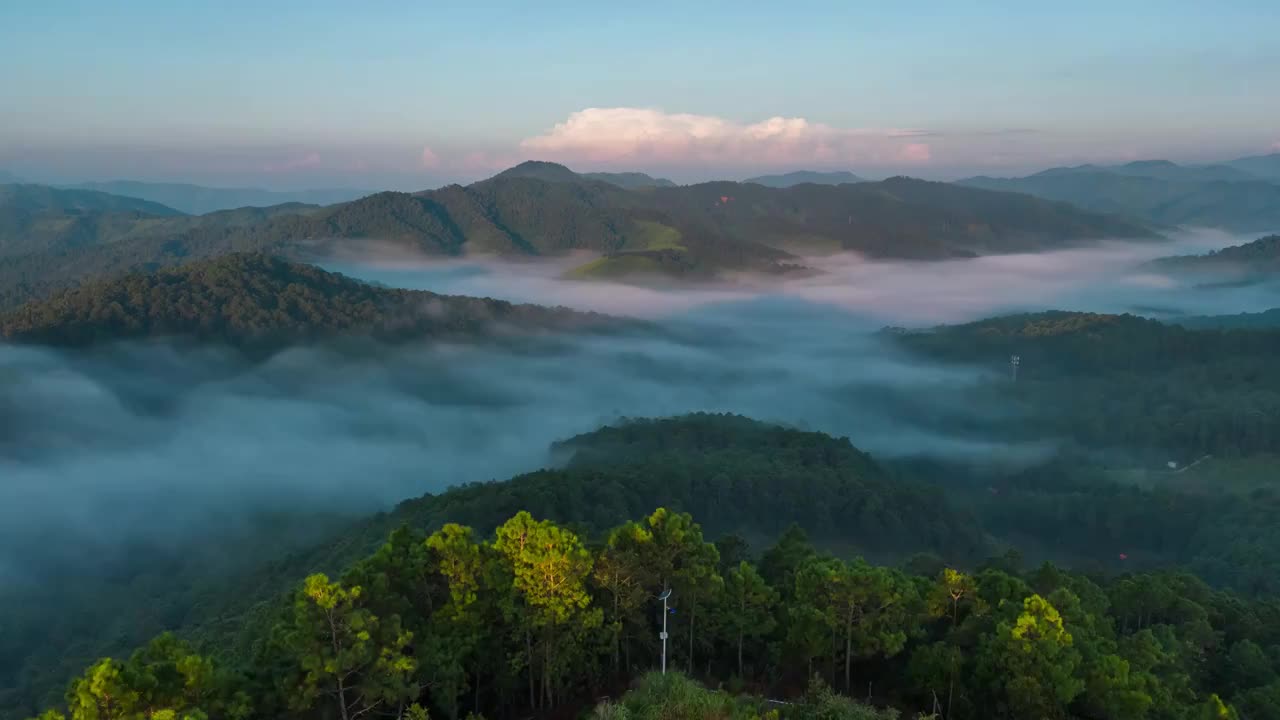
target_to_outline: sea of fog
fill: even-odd
[[[1006,412],[1000,408],[967,406],[958,395],[983,375],[976,369],[928,365],[904,356],[874,335],[884,325],[920,326],[969,320],[1009,311],[1051,308],[1168,314],[1254,311],[1280,306],[1280,296],[1267,287],[1204,290],[1141,268],[1142,262],[1172,252],[1196,252],[1250,240],[1203,232],[1180,236],[1171,244],[1112,244],[1060,252],[941,262],[871,262],[847,255],[814,260],[822,275],[778,283],[743,280],[714,287],[653,289],[558,279],[565,266],[555,263],[374,261],[332,263],[330,269],[391,286],[502,298],[645,317],[657,325],[657,332],[546,337],[515,345],[370,345],[364,353],[299,347],[255,365],[224,349],[135,342],[84,354],[0,344],[0,577],[30,575],[33,543],[68,543],[89,556],[105,557],[128,542],[170,540],[224,527],[258,511],[331,510],[365,512],[461,482],[507,477],[548,463],[548,443],[622,418],[704,411],[734,412],[847,436],[873,454],[1037,455],[1053,443],[1016,447],[935,428],[964,426],[964,418]]]

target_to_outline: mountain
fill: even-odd
[[[490,180],[500,179],[523,178],[554,182],[578,183],[585,182],[601,182],[625,189],[635,189],[657,187],[677,187],[676,183],[664,178],[656,178],[640,172],[626,172],[620,173],[602,172],[578,173],[561,164],[543,161],[530,160],[503,171],[494,176]]]
[[[604,256],[571,273],[576,277],[710,279],[727,272],[788,273],[801,268],[796,255],[852,250],[876,258],[937,259],[1049,248],[1106,237],[1153,238],[1157,235],[1134,223],[1027,196],[903,178],[873,183],[798,186],[781,189],[731,182],[631,190],[584,178],[563,167],[549,163],[528,163],[467,187],[455,185],[419,193],[384,192],[324,208],[290,205],[235,224],[218,214],[179,219],[182,223],[135,222],[90,245],[66,243],[20,257],[0,258],[0,308],[93,278],[241,251],[265,251],[299,260],[333,252],[359,257],[372,241],[403,253],[450,257],[478,254],[551,257],[585,249]]]
[[[488,180],[496,180],[518,178],[534,179],[549,182],[563,182],[574,183],[583,181],[583,176],[560,164],[552,162],[529,160],[500,172]]]
[[[1230,161],[1226,165],[1258,177],[1280,182],[1280,152],[1265,155],[1245,157]]]
[[[745,179],[744,183],[752,183],[777,188],[786,188],[805,183],[828,185],[865,182],[866,180],[848,171],[821,172],[817,171],[796,171],[784,174],[764,175]]]
[[[1211,180],[1171,179],[1115,172],[1113,168],[1080,167],[1056,169],[1021,178],[974,177],[959,181],[962,185],[1006,192],[1019,192],[1068,203],[1093,211],[1120,215],[1163,226],[1194,226],[1219,228],[1235,232],[1265,231],[1280,227],[1280,184],[1261,180]]]
[[[34,185],[0,185],[0,258],[34,255],[56,265],[64,254],[125,241],[177,237],[198,229],[208,232],[250,226],[281,215],[309,213],[319,207],[294,203],[261,208],[249,207],[211,213],[201,216],[191,216],[151,201],[88,190],[73,190]],[[8,288],[0,286],[0,297],[4,297]]]
[[[48,186],[27,184],[0,185],[0,207],[29,212],[54,211],[102,211],[143,213],[159,217],[169,217],[183,215],[180,211],[156,202],[99,191],[83,189],[61,189]]]
[[[176,210],[153,202],[88,190],[68,190],[28,184],[0,185],[0,258],[31,253],[66,250],[112,242],[138,230],[159,231],[169,223],[182,220],[185,216]]]
[[[84,285],[0,316],[0,336],[12,342],[74,347],[118,340],[177,336],[264,349],[340,335],[355,335],[385,340],[474,338],[501,332],[505,328],[584,328],[606,324],[605,316],[494,300],[379,288],[313,267],[258,254],[232,254],[210,260]]]
[[[247,207],[263,207],[294,203],[313,205],[328,205],[353,200],[372,193],[368,191],[351,189],[318,189],[287,192],[266,190],[257,188],[221,188],[175,183],[157,183],[121,180],[117,181],[83,183],[73,187],[154,201],[189,214],[200,215],[216,211]]]

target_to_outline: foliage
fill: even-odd
[[[546,328],[589,327],[607,322],[602,316],[487,299],[440,295],[429,292],[383,289],[316,268],[258,254],[234,254],[210,260],[88,285],[22,307],[0,318],[0,335],[13,341],[57,345],[86,345],[103,341],[171,336],[220,341],[244,347],[269,349],[336,335],[357,335],[385,340],[469,338],[495,334],[504,328]]]
[[[1045,564],[1024,579],[990,567],[972,576],[947,567],[936,578],[910,577],[898,569],[796,549],[803,540],[793,531],[773,557],[799,557],[791,585],[773,588],[747,559],[720,575],[716,552],[691,517],[659,508],[644,519],[615,527],[601,546],[589,546],[568,527],[519,511],[484,540],[470,528],[451,524],[428,536],[403,528],[337,581],[317,573],[304,581],[252,658],[231,670],[165,634],[123,663],[105,657],[69,686],[64,714],[74,719],[191,717],[212,719],[299,716],[421,718],[433,711],[494,715],[582,704],[629,670],[618,665],[618,643],[635,644],[636,669],[654,662],[652,639],[661,619],[644,610],[660,587],[673,587],[672,603],[689,609],[687,594],[697,596],[704,619],[696,673],[710,680],[732,676],[761,688],[810,689],[785,706],[704,689],[678,673],[643,676],[634,692],[596,707],[596,718],[894,718],[898,713],[853,700],[863,679],[880,690],[867,700],[953,718],[1089,718],[1190,720],[1238,717],[1230,698],[1249,708],[1264,706],[1277,676],[1277,659],[1259,648],[1280,641],[1280,606],[1273,600],[1248,602],[1177,575],[1118,579],[1107,585]],[[431,635],[458,644],[452,653]],[[697,628],[690,616],[684,625],[692,639]]]

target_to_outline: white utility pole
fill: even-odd
[[[668,588],[661,593],[659,597],[663,603],[663,628],[660,634],[660,638],[662,642],[661,663],[661,671],[664,676],[666,672],[667,640],[668,638],[667,626],[668,606],[668,600],[672,591]]]

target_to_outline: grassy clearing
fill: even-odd
[[[1269,453],[1239,458],[1208,458],[1182,471],[1130,469],[1111,471],[1110,476],[1115,482],[1149,488],[1164,488],[1193,493],[1208,494],[1225,493],[1247,495],[1258,489],[1269,488],[1280,489],[1280,457]]]
[[[681,244],[682,235],[678,229],[654,221],[639,220],[635,222],[636,230],[634,241],[628,240],[629,249],[658,250],[672,250],[687,251],[686,247]]]
[[[612,256],[603,257],[571,269],[564,275],[568,279],[607,279],[639,274],[656,274],[662,271],[658,262],[649,256],[630,254],[620,254]]]

